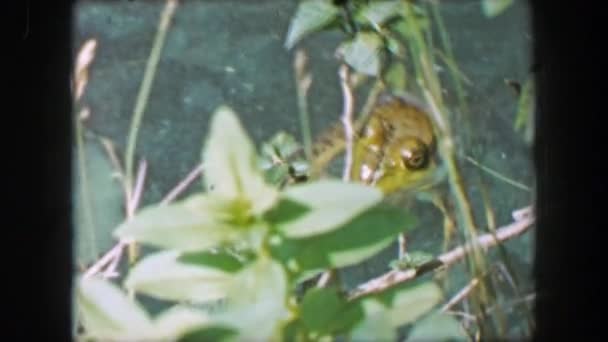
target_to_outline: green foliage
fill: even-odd
[[[223,342],[232,341],[236,340],[238,333],[236,329],[220,326],[206,326],[208,327],[199,328],[188,332],[179,338],[179,342]]]
[[[301,319],[303,327],[307,330],[314,336],[325,336],[346,334],[358,323],[363,320],[364,316],[363,308],[359,301],[348,301],[334,288],[317,288],[309,291],[303,299],[301,306]]]
[[[344,336],[350,340],[396,340],[398,327],[412,326],[407,340],[462,340],[465,336],[454,317],[431,312],[443,298],[442,290],[433,281],[425,281],[351,299],[339,288],[314,288],[306,292],[299,303],[294,292],[298,284],[324,271],[358,264],[375,255],[396,241],[397,236],[414,226],[416,220],[401,209],[386,204],[381,192],[375,188],[333,179],[292,185],[289,181],[306,173],[307,164],[298,154],[302,149],[292,136],[281,131],[262,145],[260,155],[233,110],[222,105],[213,115],[203,148],[204,190],[170,205],[150,205],[117,227],[113,236],[161,249],[142,258],[129,271],[121,286],[96,277],[78,279],[76,291],[78,317],[87,337],[98,339],[133,340],[226,341],[255,340],[271,341],[294,340],[300,341],[321,340]],[[425,9],[402,1],[352,1],[348,7],[353,17],[344,15],[347,8],[338,7],[330,0],[306,0],[300,2],[287,33],[285,47],[289,50],[306,37],[333,26],[350,27],[349,35],[340,46],[342,60],[359,73],[385,79],[392,90],[406,91],[407,71],[404,61],[413,48],[407,42],[429,32],[430,22]],[[154,317],[126,291],[174,303],[173,307]],[[423,252],[414,252],[390,265],[394,268],[417,267],[433,257]],[[484,13],[492,18],[504,10],[512,1],[483,1]],[[204,306],[222,301],[219,312],[209,312]],[[526,107],[523,96],[519,108]],[[404,19],[415,19],[415,26]],[[387,68],[382,64],[391,61]]]
[[[318,182],[290,187],[283,194],[284,199],[300,205],[308,209],[292,219],[271,222],[288,238],[304,238],[329,232],[342,226],[355,215],[359,214],[381,201],[382,195],[379,190],[355,183],[344,183],[340,181],[318,181]]]
[[[402,6],[401,1],[377,1],[366,4],[360,8],[356,15],[357,21],[363,24],[369,24],[375,27],[379,27],[389,20],[399,15],[399,12]]]
[[[180,301],[185,300],[203,303],[214,300],[225,298],[227,289],[233,279],[232,273],[221,268],[200,264],[184,263],[180,258],[179,252],[171,251],[163,251],[147,256],[131,269],[125,281],[126,287],[135,291],[164,300]]]
[[[251,211],[247,213],[232,213],[237,217],[260,214],[273,206],[277,199],[278,194],[275,188],[268,185],[259,170],[258,158],[253,143],[244,130],[234,112],[229,107],[220,107],[212,118],[211,131],[205,145],[204,152],[205,182],[212,198],[219,201],[226,200],[231,203],[244,203],[242,208]]]
[[[277,236],[276,242],[271,245],[273,255],[281,260],[295,273],[333,267],[343,267],[356,264],[378,253],[392,243],[400,233],[413,226],[414,220],[401,210],[383,205],[378,205],[368,210],[331,232],[307,238],[291,239]]]
[[[145,256],[129,270],[122,287],[132,292],[171,302],[181,303],[153,318],[118,286],[106,280],[95,278],[79,279],[77,301],[80,320],[88,336],[93,338],[140,339],[162,336],[170,339],[193,340],[280,340],[287,335],[313,337],[347,335],[356,328],[354,336],[365,336],[356,332],[389,319],[392,335],[398,324],[404,324],[417,317],[422,309],[430,310],[430,306],[392,295],[391,300],[367,298],[363,301],[350,301],[336,289],[318,289],[308,292],[298,307],[289,304],[297,281],[323,270],[356,264],[374,255],[394,241],[398,234],[412,226],[414,220],[402,211],[382,203],[382,193],[375,188],[331,179],[287,187],[281,191],[265,181],[253,144],[241,126],[236,114],[226,107],[221,107],[214,114],[204,153],[205,183],[209,189],[173,204],[147,206],[116,229],[114,236],[131,239],[162,249]],[[223,300],[222,308],[214,314],[204,310],[204,305]],[[429,294],[419,289],[412,289],[412,295],[420,298],[423,303],[430,303]],[[275,148],[279,155],[290,155],[297,149],[293,147]],[[383,303],[380,310],[365,311],[371,300]]]
[[[341,48],[344,60],[349,65],[360,73],[372,76],[378,76],[381,65],[381,57],[380,53],[382,45],[382,38],[375,33],[371,32],[360,32],[353,39],[342,44]]]
[[[441,291],[437,285],[431,282],[425,282],[412,285],[397,287],[375,297],[366,297],[360,300],[366,317],[357,325],[353,331],[353,340],[396,340],[396,328],[411,323],[431,310],[442,298]]]
[[[76,297],[79,317],[86,330],[85,336],[98,340],[125,340],[174,339],[188,331],[208,322],[208,317],[202,312],[178,305],[167,310],[153,319],[148,315],[140,304],[129,299],[125,293],[117,286],[101,278],[77,278]]]
[[[439,303],[443,296],[440,288],[435,284],[431,282],[420,282],[422,283],[411,284],[397,287],[384,292],[375,299],[369,300],[380,300],[388,307],[386,311],[383,315],[390,322],[393,327],[398,327],[413,322],[426,313]]]
[[[386,76],[386,80],[390,89],[397,92],[401,91],[401,92],[406,90],[406,80],[407,82],[406,74],[406,70],[403,64],[399,63],[393,63],[388,70]]]
[[[422,7],[414,5],[407,5],[402,1],[398,0],[380,1],[350,1],[350,5],[344,7],[342,11],[329,0],[323,1],[308,0],[300,2],[297,12],[291,22],[287,37],[286,46],[289,50],[296,43],[313,33],[328,29],[335,23],[346,31],[349,36],[338,48],[343,61],[359,73],[370,76],[380,77],[388,57],[387,53],[402,59],[406,54],[404,44],[393,35],[399,32],[403,37],[407,37],[407,26],[405,19],[409,7],[413,8],[415,18],[421,29],[426,30],[430,28],[430,20],[426,12]],[[398,65],[390,67],[388,79],[389,85],[396,90],[403,90],[406,85],[397,79],[404,74],[405,70]]]
[[[87,334],[99,338],[121,338],[132,337],[139,333],[143,333],[152,330],[152,326],[151,319],[142,307],[129,301],[126,295],[115,285],[104,280],[95,278],[88,279],[79,279],[76,298],[78,302],[78,309],[82,322],[87,330]]]
[[[78,175],[74,180],[74,189],[75,237],[76,262],[80,265],[86,265],[96,260],[102,252],[109,250],[114,242],[111,234],[113,229],[121,222],[124,209],[121,205],[123,191],[117,179],[112,177],[113,171],[112,165],[104,153],[101,145],[97,139],[82,138],[82,145],[78,155],[77,166],[79,170]],[[82,134],[81,129],[76,134]]]
[[[268,140],[262,144],[261,151],[260,165],[264,173],[266,181],[272,185],[281,186],[291,181],[295,181],[299,178],[304,178],[308,170],[308,163],[299,152],[303,149],[293,136],[281,130]]]
[[[527,144],[531,144],[533,139],[534,125],[534,113],[535,109],[534,96],[534,83],[532,78],[529,78],[524,84],[521,90],[519,97],[514,125],[514,129],[517,131],[524,130],[524,138]]]
[[[452,316],[446,314],[434,313],[426,317],[415,324],[410,332],[406,341],[410,342],[434,340],[435,341],[467,341],[468,337],[459,322]]]
[[[290,49],[303,38],[326,27],[329,24],[336,18],[339,12],[339,8],[334,5],[331,0],[309,0],[300,2],[296,13],[291,22],[285,43],[285,48]]]

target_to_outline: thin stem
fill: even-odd
[[[344,127],[345,143],[346,141],[345,165],[343,173],[343,181],[348,182],[350,179],[352,173],[353,161],[354,137],[353,116],[354,98],[349,83],[349,74],[348,67],[344,64],[342,64],[339,70],[340,82],[343,98],[343,110],[341,118]]]
[[[479,278],[473,278],[472,280],[447,302],[440,310],[441,312],[445,312],[452,308],[455,305],[461,301],[468,296],[468,295],[479,283]]]
[[[130,242],[125,240],[121,240],[109,251],[100,259],[85,272],[84,276],[85,278],[90,277],[100,272],[103,267],[110,262],[116,257],[121,255],[122,249]]]
[[[466,160],[479,168],[483,171],[506,183],[524,191],[531,192],[532,190],[530,187],[524,184],[517,181],[513,180],[490,168],[481,164],[471,157],[466,155]]]
[[[310,125],[310,117],[308,109],[307,94],[312,82],[312,75],[306,70],[307,64],[307,57],[303,50],[297,50],[294,59],[294,68],[296,79],[296,86],[299,117],[301,133],[305,154],[308,160],[311,160],[312,156],[312,135]]]
[[[148,60],[141,85],[137,97],[128,137],[125,159],[125,178],[126,188],[129,192],[127,198],[130,202],[131,196],[133,173],[133,165],[138,133],[140,126],[146,107],[156,72],[161,53],[163,47],[170,22],[175,12],[177,5],[177,0],[167,0],[166,4],[161,15],[159,27]]]
[[[135,214],[135,212],[139,204],[140,199],[143,191],[143,186],[145,179],[147,168],[147,164],[145,160],[141,160],[138,170],[138,174],[136,179],[136,183],[132,192],[132,197],[128,201],[127,206],[129,209],[127,213],[127,218],[132,218]]]
[[[166,195],[160,203],[160,205],[166,205],[173,201],[176,197],[180,195],[194,180],[202,174],[203,170],[203,166],[204,165],[200,164],[195,168]]]

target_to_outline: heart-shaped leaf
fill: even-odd
[[[286,49],[290,49],[307,35],[319,31],[333,21],[337,16],[339,12],[339,8],[334,5],[332,1],[322,0],[309,0],[300,2],[295,15],[292,20],[289,27],[285,44]]]

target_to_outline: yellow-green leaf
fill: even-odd
[[[443,296],[441,290],[438,285],[432,282],[427,282],[419,284],[401,289],[397,289],[392,300],[390,309],[387,313],[387,318],[393,327],[398,327],[412,322],[431,310],[436,305],[440,302]]]
[[[213,196],[226,201],[242,201],[249,202],[251,214],[261,214],[275,203],[278,194],[275,188],[266,183],[258,162],[258,157],[254,145],[241,124],[236,114],[232,109],[226,106],[221,106],[215,112],[212,117],[210,130],[203,153],[204,173],[205,184]]]
[[[378,189],[356,183],[347,183],[336,180],[326,180],[318,182],[289,187],[284,194],[285,198],[310,209],[294,219],[279,223],[278,227],[288,238],[302,238],[329,232],[339,227],[369,208],[380,202],[382,194]]]
[[[390,67],[386,75],[386,81],[391,90],[398,92],[402,92],[406,90],[406,71],[405,67],[402,63],[394,62]]]
[[[156,335],[153,337],[157,340],[173,341],[187,333],[196,329],[209,325],[211,320],[207,315],[207,314],[199,310],[181,305],[177,305],[166,310],[160,314],[154,319],[154,323]]]
[[[130,300],[125,293],[114,284],[104,279],[96,277],[77,278],[76,297],[78,311],[87,335],[99,340],[136,340],[148,337],[154,332],[154,327],[147,313],[138,303]]]
[[[283,268],[278,262],[266,257],[261,257],[245,268],[236,275],[235,280],[229,288],[229,296],[230,300],[226,311],[216,317],[214,322],[238,329],[241,339],[255,341],[280,341],[280,329],[289,317],[289,311],[286,306],[287,294],[287,277]]]
[[[157,298],[165,300],[196,302],[205,302],[225,298],[227,294],[227,287],[231,285],[234,280],[234,275],[221,269],[183,263],[179,261],[180,253],[173,251],[164,251],[146,257],[132,268],[125,282],[125,286],[139,292]]]
[[[356,264],[376,254],[391,244],[400,233],[412,228],[415,220],[400,208],[394,208],[380,203],[357,216],[343,225],[332,231],[312,237],[294,239],[286,238],[271,246],[273,255],[287,264],[296,272],[301,272],[331,267],[343,267]]]
[[[128,220],[118,227],[114,233],[117,238],[130,238],[142,243],[165,248],[183,251],[195,251],[213,247],[224,242],[233,241],[243,237],[246,231],[240,230],[229,223],[230,215],[229,210],[222,207],[222,203],[203,195],[197,195],[183,201],[164,206],[151,206],[143,209],[135,215],[132,219]]]

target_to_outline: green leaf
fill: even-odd
[[[391,289],[378,295],[365,297],[360,299],[365,315],[365,319],[357,325],[352,334],[353,340],[396,340],[396,329],[408,323],[412,322],[431,310],[441,299],[441,291],[435,283],[427,282],[426,283],[403,286],[395,289]]]
[[[178,261],[185,264],[194,265],[219,269],[225,272],[234,273],[241,270],[247,263],[250,259],[251,256],[247,255],[243,256],[243,258],[238,258],[234,255],[223,252],[212,252],[204,251],[202,252],[197,252],[183,253],[178,259]]]
[[[224,203],[203,195],[196,195],[186,200],[163,206],[153,206],[142,209],[135,217],[125,222],[116,229],[114,236],[121,238],[132,238],[139,242],[164,248],[185,251],[196,251],[216,246],[224,242],[233,241],[243,239],[247,231],[230,224],[231,216],[230,208]]]
[[[278,185],[282,184],[289,176],[289,165],[285,164],[279,164],[277,165],[273,165],[267,168],[264,173],[265,179],[269,184]]]
[[[376,34],[372,32],[359,32],[353,40],[346,42],[341,45],[342,54],[346,63],[360,73],[372,76],[376,76],[379,74],[381,62],[380,61],[380,52],[382,45],[382,39]]]
[[[335,288],[313,288],[307,292],[302,301],[301,307],[301,318],[302,322],[308,331],[320,336],[345,333],[362,320],[364,316],[363,309],[358,301],[347,302],[344,297],[339,294]]]
[[[386,77],[386,81],[390,89],[396,92],[405,91],[406,89],[406,70],[403,64],[397,62],[392,64],[387,72]]]
[[[190,332],[199,329],[203,326],[210,324],[210,319],[204,312],[188,307],[180,305],[176,305],[157,316],[154,323],[155,327],[156,335],[154,336],[155,340],[173,340]]]
[[[400,233],[413,226],[414,220],[402,210],[381,204],[367,210],[334,231],[309,238],[299,239],[284,239],[271,246],[274,255],[281,260],[294,271],[299,272],[334,267],[342,267],[356,264],[376,254],[392,243]]]
[[[408,336],[406,341],[410,342],[423,341],[467,341],[468,337],[458,321],[453,316],[440,313],[436,313],[416,322]]]
[[[273,136],[268,142],[262,144],[262,156],[268,158],[273,158],[284,159],[288,158],[294,154],[301,149],[295,138],[291,135],[283,131],[280,131]]]
[[[73,193],[75,208],[74,212],[75,230],[75,246],[76,261],[81,265],[87,265],[93,262],[103,253],[111,248],[116,242],[112,236],[112,232],[115,228],[124,218],[124,209],[122,205],[124,196],[123,191],[118,181],[112,177],[114,170],[98,141],[90,139],[83,139],[83,150],[77,161],[74,180],[74,189]],[[82,155],[83,160],[79,160]]]
[[[286,304],[287,300],[287,276],[281,265],[272,259],[260,256],[258,259],[235,275],[235,279],[228,288],[230,300],[225,312],[219,313],[214,322],[237,329],[241,338],[254,341],[282,340],[278,337],[282,325],[289,319],[289,311]]]
[[[374,341],[378,340],[387,341],[394,341],[398,338],[395,329],[386,318],[387,308],[380,302],[372,298],[362,301],[362,306],[365,314],[365,318],[360,323],[356,325],[351,334],[351,339],[355,341]]]
[[[386,314],[386,318],[394,328],[399,327],[412,322],[428,312],[441,301],[443,296],[441,290],[438,285],[433,282],[422,282],[424,283],[413,284],[396,288],[380,296],[385,298],[383,299],[390,304]]]
[[[220,326],[211,326],[194,330],[183,335],[178,341],[181,342],[217,342],[236,341],[236,337],[238,336],[238,331],[232,328]]]
[[[486,17],[491,18],[498,16],[511,6],[515,2],[512,0],[482,0],[481,4],[483,13]]]
[[[349,302],[344,306],[342,308],[338,315],[333,318],[328,324],[326,328],[327,333],[332,334],[344,334],[351,330],[355,326],[364,319],[364,311],[360,301],[354,301],[353,302]]]
[[[325,328],[332,319],[339,314],[341,310],[346,303],[340,296],[335,288],[314,288],[307,292],[302,301],[301,308],[301,318],[304,324],[310,331],[323,334],[326,332]]]
[[[203,154],[205,171],[205,184],[213,196],[226,201],[245,201],[252,214],[260,214],[269,208],[273,206],[278,196],[277,190],[266,183],[258,163],[255,149],[253,144],[233,110],[226,106],[221,106],[214,113],[211,122],[210,132],[206,142]]]
[[[285,235],[290,238],[304,238],[329,232],[338,228],[365,210],[380,202],[383,194],[378,189],[357,183],[345,183],[334,179],[289,187],[284,193],[282,197],[311,209],[293,220],[274,222]]]
[[[518,131],[525,127],[526,129],[525,134],[526,142],[531,142],[534,130],[534,98],[534,81],[530,78],[523,84],[517,105],[517,112],[515,116],[515,120],[514,127],[515,131]]]
[[[311,208],[306,205],[290,199],[283,197],[278,203],[275,207],[270,210],[264,215],[264,219],[268,222],[272,224],[280,224],[292,221],[297,219],[310,212]]]
[[[235,278],[233,274],[217,268],[186,264],[179,261],[180,253],[173,251],[163,251],[144,258],[132,268],[125,282],[125,286],[137,291],[160,299],[167,300],[198,302],[202,303],[227,297],[227,287],[232,285]]]
[[[339,12],[339,8],[333,5],[332,1],[318,0],[309,0],[300,2],[297,11],[290,24],[285,42],[285,46],[288,50],[305,37],[310,34],[321,30],[333,21],[337,16]]]
[[[97,339],[126,340],[136,340],[151,336],[154,331],[154,327],[147,313],[138,303],[132,301],[114,284],[101,278],[91,277],[89,278],[77,278],[76,298],[78,310],[87,334]]]
[[[384,22],[393,18],[400,15],[400,10],[402,5],[400,1],[375,1],[377,2],[372,2],[362,8],[356,15],[356,19],[360,22],[366,24],[368,23],[375,27],[380,27]]]

